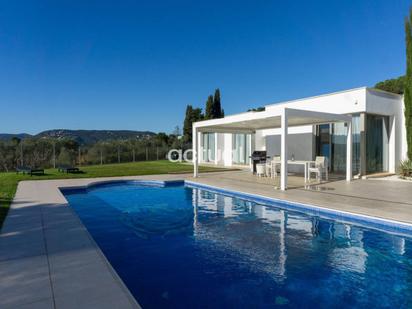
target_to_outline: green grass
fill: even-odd
[[[102,177],[125,176],[151,175],[173,173],[188,173],[193,171],[193,166],[188,164],[174,163],[167,161],[144,161],[144,162],[98,165],[81,167],[83,173],[73,174],[67,174],[58,172],[56,169],[45,169],[45,175],[34,176],[18,174],[14,172],[6,173],[0,173],[0,229],[5,218],[16,191],[19,181],[26,180],[39,180],[54,179],[77,178],[91,178]],[[199,172],[222,170],[222,169],[210,167],[200,167]]]

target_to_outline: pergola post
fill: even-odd
[[[288,119],[287,110],[285,107],[282,111],[281,118],[281,170],[280,189],[284,191],[285,190],[287,189],[287,169],[288,171],[287,165],[288,155],[287,146],[288,124]]]
[[[366,175],[366,114],[361,112],[360,117],[360,168],[359,172],[360,176],[362,176]]]
[[[346,157],[346,181],[351,181],[352,179],[352,125],[351,121],[348,121],[347,124],[347,138]]]
[[[198,177],[198,130],[196,126],[194,125],[193,124],[192,133],[192,150],[193,164],[194,168],[193,177]]]

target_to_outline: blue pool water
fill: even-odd
[[[133,183],[102,185],[86,190],[64,191],[66,197],[114,268],[143,308],[368,308],[412,308],[412,238],[313,216],[272,206],[266,206],[252,202],[181,185],[161,186]]]

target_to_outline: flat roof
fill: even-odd
[[[312,96],[295,99],[273,103],[264,106],[267,107],[277,105],[285,104],[295,102],[323,97],[328,96],[335,95],[343,93],[356,91],[361,90],[366,90],[369,88],[365,86],[361,87],[360,87],[343,90],[334,92],[321,94]]]
[[[277,106],[285,104],[307,100],[327,96],[334,95],[342,93],[355,91],[364,89],[365,90],[373,90],[378,92],[382,92],[387,94],[391,94],[397,97],[402,96],[397,94],[377,89],[371,88],[364,86],[362,87],[355,88],[329,93],[323,94],[307,97],[301,98],[285,101],[281,101],[276,103],[272,103],[267,105],[264,105],[265,109],[267,107]],[[221,119],[227,119],[227,118],[241,115],[254,114],[261,113],[265,111],[246,111],[248,112],[243,112],[231,114],[226,116]],[[201,120],[203,121],[199,121],[196,123],[200,122],[207,121],[209,120]]]
[[[250,113],[246,113],[230,116],[223,118],[202,121],[194,123],[194,127],[199,131],[208,132],[208,131],[225,133],[242,132],[253,132],[257,130],[275,128],[280,128],[281,124],[282,110],[267,110],[262,112]],[[283,108],[287,114],[288,126],[297,126],[321,124],[335,122],[346,122],[351,121],[352,117],[347,115],[311,111],[288,108]]]
[[[233,114],[224,117],[219,119],[205,120],[196,122],[198,128],[204,128],[208,126],[216,128],[219,124],[225,124],[226,128],[228,123],[237,123],[237,128],[232,124],[233,130],[244,130],[244,126],[246,126],[246,122],[251,126],[251,120],[253,119],[261,123],[253,125],[254,130],[268,128],[280,127],[278,121],[274,119],[268,120],[270,119],[263,119],[273,117],[280,120],[279,115],[273,116],[267,116],[267,109],[263,111],[251,111]],[[344,93],[359,91],[360,90],[369,91],[374,94],[383,94],[385,97],[400,98],[404,95],[397,94],[374,88],[364,86],[355,88],[339,91],[302,98],[274,103],[265,106],[265,108],[275,106],[279,106],[301,101],[310,100],[322,97],[331,96]],[[310,124],[320,124],[318,122]],[[328,114],[332,116],[336,114]],[[290,124],[291,126],[296,124]],[[304,123],[299,125],[305,125]],[[329,122],[334,122],[333,120]]]
[[[286,104],[301,101],[312,99],[316,99],[316,98],[328,96],[335,95],[343,93],[356,91],[361,90],[376,92],[384,94],[388,96],[396,97],[397,98],[402,97],[402,95],[386,91],[372,87],[362,86],[364,87],[360,87],[343,90],[334,92],[317,95],[302,98],[294,99],[286,101],[281,101],[276,103],[272,103],[264,106],[266,107],[270,107],[270,106]]]

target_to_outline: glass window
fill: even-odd
[[[215,133],[202,133],[202,146],[203,154],[202,158],[204,162],[210,162],[215,160]]]
[[[249,134],[233,134],[232,153],[232,159],[234,164],[245,165],[249,164],[250,160],[250,149],[251,135]]]

